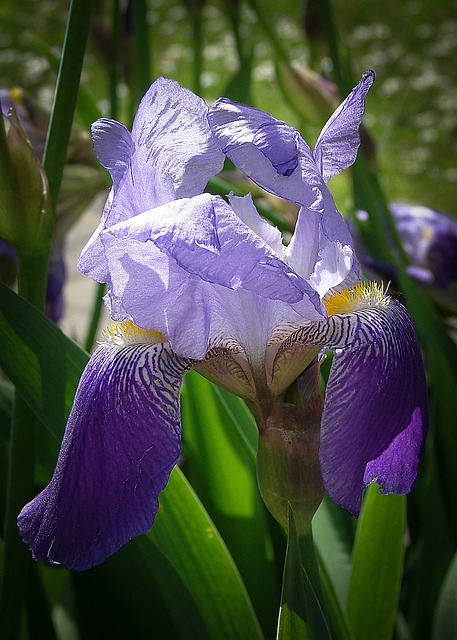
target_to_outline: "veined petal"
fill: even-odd
[[[175,81],[159,77],[151,86],[140,103],[134,122],[131,137],[124,126],[114,121],[104,120],[96,122],[93,128],[95,146],[100,162],[110,170],[113,180],[113,188],[106,203],[101,223],[81,253],[78,266],[83,273],[100,282],[106,282],[106,266],[99,236],[104,229],[168,202],[177,198],[190,197],[203,191],[210,177],[218,173],[222,169],[224,157],[212,135],[206,116],[208,107],[203,100]]]
[[[320,319],[324,314],[319,296],[301,277],[294,273],[262,239],[243,223],[222,198],[208,194],[203,194],[194,198],[175,201],[105,230],[102,235],[106,255],[110,262],[110,283],[115,286],[119,262],[140,256],[144,265],[152,244],[182,269],[183,281],[192,275],[212,284],[220,285],[234,290],[242,288],[252,291],[263,297],[280,300],[299,305],[305,319]],[[151,288],[151,282],[145,279],[141,285],[137,279],[134,284],[140,296],[144,288]],[[125,243],[133,240],[136,244],[136,252],[128,257],[125,251]],[[151,256],[150,270],[157,271]],[[132,313],[124,304],[127,312]]]
[[[410,490],[416,478],[418,465],[428,425],[427,390],[421,355],[412,320],[404,306],[388,296],[374,295],[372,300],[358,300],[352,313],[339,313],[299,331],[290,340],[324,346],[335,350],[330,376],[328,381],[321,427],[320,457],[325,487],[333,500],[355,515],[360,512],[363,485],[375,480],[384,492],[404,493]]]
[[[82,375],[68,421],[55,472],[48,486],[32,501],[24,507],[18,518],[19,531],[35,557],[76,570],[84,570],[102,562],[130,539],[147,531],[152,524],[158,507],[158,496],[167,483],[169,475],[179,456],[181,447],[181,432],[179,408],[179,394],[182,375],[192,367],[192,362],[177,357],[166,343],[130,344],[122,347],[104,344],[95,351]]]
[[[135,147],[131,134],[124,125],[114,120],[105,118],[101,118],[92,124],[91,128],[92,140],[95,152],[101,165],[108,170],[111,176],[113,185],[113,191],[117,190],[123,177],[128,169]]]
[[[243,173],[263,188],[294,203],[312,208],[319,208],[321,203],[321,189],[323,181],[314,160],[312,151],[297,130],[263,111],[225,98],[220,98],[209,107],[208,118],[213,133],[221,149]]]
[[[154,82],[141,101],[132,129],[132,135],[145,163],[145,169],[142,177],[146,182],[151,180],[152,168],[157,172],[157,180],[161,180],[163,175],[170,175],[177,198],[190,197],[202,192],[210,177],[220,172],[223,166],[224,157],[212,135],[207,119],[208,108],[205,102],[191,91],[182,87],[176,81],[161,77]],[[156,206],[162,202],[148,204],[143,210]]]
[[[369,69],[362,77],[360,81],[350,94],[336,110],[324,126],[316,143],[314,154],[317,165],[323,178],[326,182],[354,163],[360,143],[359,128],[364,114],[365,98],[375,79],[375,73]]]

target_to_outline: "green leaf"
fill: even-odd
[[[316,547],[321,564],[325,566],[326,572],[333,585],[341,603],[345,606],[347,602],[351,569],[351,554],[353,543],[353,517],[336,505],[325,495],[323,500],[313,519],[313,528]]]
[[[351,569],[351,552],[353,544],[353,517],[335,504],[326,495],[313,519],[313,529],[316,549],[318,556],[328,620],[334,636],[340,640],[354,638],[345,612],[348,594]]]
[[[257,430],[252,416],[243,402],[238,398],[220,389],[196,373],[192,372],[186,375],[182,398],[184,453],[186,475],[211,516],[229,549],[243,578],[264,630],[274,626],[276,619],[276,609],[279,598],[279,587],[274,561],[273,547],[267,524],[266,511],[257,486],[255,466],[255,450],[252,442],[257,440]],[[263,585],[262,590],[258,588],[259,583]]]
[[[233,638],[250,640],[263,637],[260,628],[246,590],[234,563],[217,530],[179,468],[175,467],[166,488],[160,496],[160,506],[154,525],[147,535],[157,546],[170,563],[174,566],[191,593],[204,620],[210,637]]]
[[[406,518],[406,497],[392,494],[382,496],[377,485],[372,484],[367,491],[357,530],[353,553],[351,578],[348,601],[348,617],[356,640],[390,640],[393,635],[402,575],[404,552],[404,537]]]
[[[71,577],[74,590],[81,636],[90,640],[100,638],[133,638],[137,640],[146,640],[152,637],[209,640],[207,630],[190,593],[175,570],[148,536],[142,536],[131,541],[105,562],[89,571],[72,573]]]
[[[457,617],[456,613],[457,593],[457,553],[456,553],[448,570],[440,592],[434,619],[432,633],[432,640],[457,640]]]
[[[43,423],[49,428],[56,438],[60,440],[73,399],[76,387],[83,369],[88,359],[88,355],[37,309],[0,283],[0,330],[2,337],[0,341],[0,365],[7,375],[18,388],[25,399]]]
[[[280,612],[278,624],[277,640],[305,640],[309,639],[322,640],[330,639],[330,633],[321,606],[307,574],[302,564],[302,558],[300,548],[300,541],[297,535],[292,509],[289,508],[288,539],[284,570]]]
[[[232,559],[212,522],[179,469],[175,469],[165,492],[161,493],[161,508],[154,526],[148,535],[189,590],[211,637],[216,637],[218,629],[227,629],[228,637],[245,638],[262,638],[261,633],[246,590]],[[87,354],[30,304],[0,284],[0,329],[3,338],[0,342],[0,364],[57,440],[61,438],[81,372],[88,358]],[[151,569],[157,581],[162,579],[160,570],[164,564],[153,564]],[[183,615],[183,609],[175,615]],[[172,580],[168,575],[165,580]]]

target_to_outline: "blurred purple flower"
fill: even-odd
[[[132,537],[145,532],[153,523],[160,494],[181,451],[179,396],[182,376],[193,368],[248,401],[258,416],[265,416],[325,346],[335,350],[321,423],[320,458],[325,487],[336,502],[357,515],[364,485],[375,479],[384,491],[407,492],[414,482],[426,427],[427,399],[421,357],[411,318],[404,307],[376,286],[355,285],[358,272],[348,231],[324,182],[354,162],[365,97],[374,76],[369,72],[324,127],[313,154],[298,132],[261,111],[223,99],[210,106],[175,82],[161,78],[152,85],[139,107],[131,134],[119,122],[100,120],[93,127],[94,144],[101,163],[110,171],[113,183],[100,225],[80,256],[80,268],[87,275],[108,285],[106,304],[116,324],[106,333],[106,341],[95,350],[81,378],[67,426],[54,476],[43,492],[23,509],[18,519],[20,531],[35,557],[81,570],[99,563]],[[303,206],[290,246],[283,248],[281,234],[259,216],[250,196],[222,198],[202,192],[209,178],[222,168],[224,151],[245,173],[267,189]]]
[[[391,203],[389,207],[410,263],[407,267],[408,273],[418,281],[428,285],[444,288],[452,282],[457,280],[457,220],[442,212],[427,207],[416,205]],[[395,269],[393,265],[381,263],[370,256],[354,228],[357,245],[357,254],[363,265],[383,276],[395,279]],[[363,211],[358,211],[355,216],[363,222],[367,217],[367,213]]]

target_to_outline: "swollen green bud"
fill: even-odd
[[[3,157],[0,169],[0,183],[2,194],[0,201],[0,236],[24,253],[30,253],[41,252],[43,245],[48,246],[51,240],[52,232],[52,211],[47,180],[43,167],[36,155],[27,135],[12,109],[7,116],[3,116],[0,135],[1,153]]]
[[[293,385],[297,394],[297,404],[286,402],[274,403],[271,410],[259,426],[259,446],[257,460],[257,472],[259,487],[265,504],[274,517],[283,527],[287,528],[289,503],[293,511],[299,536],[309,532],[312,518],[322,500],[324,491],[318,454],[319,446],[320,422],[323,406],[323,401],[319,375],[319,364],[317,361],[307,369]]]

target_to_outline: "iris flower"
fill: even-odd
[[[78,571],[98,564],[134,536],[144,533],[153,524],[160,494],[181,452],[179,393],[183,376],[192,368],[246,400],[254,412],[261,435],[292,384],[317,361],[322,348],[333,348],[334,356],[320,426],[320,472],[331,499],[358,515],[364,485],[376,479],[384,492],[406,493],[414,482],[426,427],[426,388],[420,352],[411,318],[405,308],[378,286],[359,283],[359,271],[346,225],[325,182],[351,164],[356,156],[365,97],[374,77],[369,71],[325,125],[313,153],[297,131],[263,112],[222,98],[208,108],[202,100],[173,81],[160,78],[150,88],[139,107],[131,134],[120,123],[102,119],[93,126],[94,146],[101,164],[109,170],[113,183],[100,224],[81,254],[79,268],[89,276],[108,285],[106,304],[115,323],[106,333],[104,342],[93,353],[79,383],[54,474],[48,486],[22,510],[17,523],[34,556]],[[286,249],[279,232],[259,216],[250,196],[223,198],[202,192],[209,178],[220,170],[225,154],[247,175],[270,191],[302,206],[294,235]]]
[[[457,280],[457,221],[445,213],[428,207],[403,203],[390,203],[389,208],[410,263],[406,268],[409,275],[425,285],[431,285],[443,289]],[[393,280],[396,276],[393,264],[381,263],[370,256],[357,236],[357,230],[354,229],[355,238],[358,242],[358,255],[363,264],[379,273],[386,274]],[[365,211],[359,211],[355,213],[361,222],[366,222],[368,216]]]

